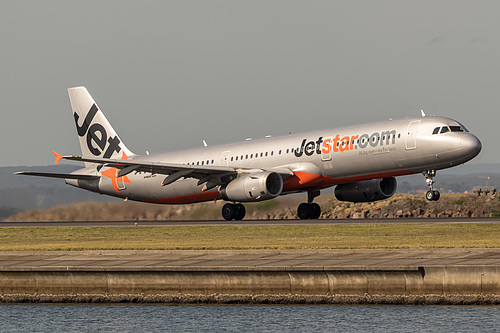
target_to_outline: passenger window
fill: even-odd
[[[445,133],[449,132],[449,128],[447,126],[443,126],[440,133],[442,134]]]
[[[434,135],[439,133],[440,127],[437,127],[433,130],[432,134]]]

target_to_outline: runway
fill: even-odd
[[[339,225],[372,224],[393,224],[397,225],[406,224],[466,224],[483,223],[500,224],[500,217],[479,217],[477,218],[404,218],[382,219],[329,219],[307,220],[294,219],[280,220],[249,220],[235,221],[213,220],[181,220],[159,221],[73,221],[21,222],[0,222],[0,228],[3,227],[124,227],[141,226],[145,227],[150,226],[222,226],[261,225]]]

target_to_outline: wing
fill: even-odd
[[[33,172],[26,171],[22,171],[20,172],[16,172],[13,174],[17,175],[21,175],[36,176],[54,178],[68,179],[89,180],[93,180],[98,179],[101,177],[99,176],[92,175],[78,174],[71,174],[55,173]]]
[[[78,156],[62,156],[62,159],[100,164],[104,166],[118,169],[117,177],[122,177],[132,172],[145,172],[166,175],[166,177],[162,183],[162,187],[168,185],[181,178],[194,178],[199,179],[198,185],[206,183],[212,187],[227,183],[238,176],[238,172],[235,168],[220,166],[195,166],[183,164],[167,163],[140,161],[122,160],[98,158],[86,158]]]
[[[162,187],[168,185],[181,178],[194,178],[199,180],[198,185],[206,183],[206,190],[210,189],[218,185],[226,184],[240,175],[264,171],[263,169],[247,168],[237,168],[226,166],[205,166],[170,163],[124,160],[97,158],[89,158],[78,156],[61,156],[62,159],[100,164],[104,166],[119,169],[116,177],[121,177],[133,172],[145,172],[166,175],[166,177],[162,183]],[[294,174],[290,169],[276,169],[271,169],[281,174],[284,180]]]

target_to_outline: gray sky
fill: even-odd
[[[500,1],[400,1],[269,1],[164,1],[0,1],[0,95],[2,120],[0,124],[0,165],[45,165],[53,163],[52,149],[63,154],[79,154],[80,150],[66,89],[73,86],[86,86],[128,147],[136,153],[172,151],[202,146],[202,139],[211,145],[259,137],[420,115],[419,111],[458,119],[482,140],[484,150],[472,163],[500,163],[497,146],[500,120],[500,41]]]

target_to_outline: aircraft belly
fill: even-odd
[[[134,200],[157,202],[165,199],[165,203],[175,203],[175,198],[181,198],[202,193],[203,185],[197,186],[198,179],[189,178],[178,180],[166,186],[160,186],[164,178],[163,175],[139,174],[130,177],[130,184],[126,184],[128,189],[121,191],[121,195]],[[193,201],[196,202],[196,198],[192,198]]]

